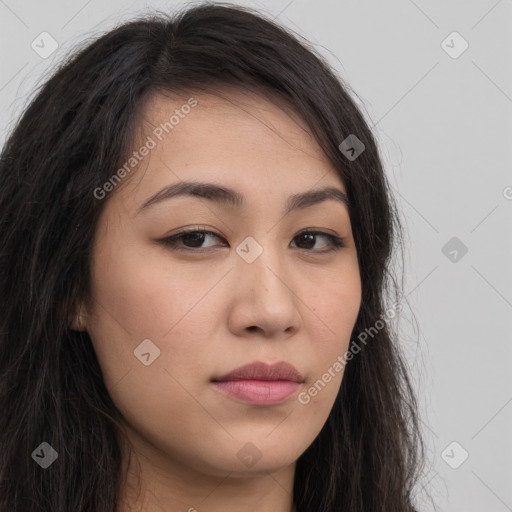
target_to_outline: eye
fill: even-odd
[[[318,237],[322,237],[328,240],[330,246],[327,250],[319,251],[322,252],[328,252],[342,248],[346,247],[344,239],[340,237],[330,234],[319,231],[306,230],[296,235],[295,239],[302,239],[302,242],[308,245],[315,244],[315,242]]]
[[[175,251],[196,252],[209,252],[200,249],[207,249],[215,245],[205,246],[203,245],[206,240],[215,238],[219,240],[224,240],[221,236],[211,231],[195,229],[186,230],[160,240],[161,243],[171,250]],[[301,250],[312,252],[325,253],[341,249],[346,246],[344,238],[320,231],[305,230],[295,236],[293,240],[299,240],[299,244],[304,244],[308,247],[297,247]],[[319,250],[312,250],[312,246],[314,247],[319,237],[327,240],[327,249]]]
[[[222,238],[211,231],[203,230],[186,230],[166,238],[161,241],[172,250],[192,250],[204,247],[201,245],[210,237],[220,239]],[[195,251],[199,253],[203,251]]]

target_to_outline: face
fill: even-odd
[[[124,417],[126,433],[145,457],[159,466],[216,475],[273,472],[292,466],[316,437],[326,421],[340,386],[343,371],[332,371],[327,384],[324,375],[346,351],[361,303],[361,285],[357,258],[347,206],[340,199],[347,190],[302,121],[257,95],[229,92],[230,101],[202,93],[177,99],[155,95],[144,110],[141,142],[135,143],[137,166],[128,164],[121,184],[108,191],[96,235],[92,259],[92,307],[82,309],[84,323],[95,348],[108,391]],[[237,368],[255,362],[270,364],[285,362],[297,369],[296,382],[276,380],[293,376],[276,374],[264,383],[254,375],[222,384],[213,382]],[[235,195],[207,187],[168,197],[161,190],[187,182],[206,183],[234,191]],[[328,187],[336,190],[327,196],[297,196]],[[314,393],[306,393],[319,379],[325,383]]]

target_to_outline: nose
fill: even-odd
[[[231,303],[230,301],[229,327],[231,331],[238,336],[262,336],[266,338],[287,338],[295,334],[300,328],[302,320],[300,313],[301,300],[297,289],[300,277],[283,255],[278,253],[278,249],[265,248],[251,263],[242,257],[237,257],[230,287]]]

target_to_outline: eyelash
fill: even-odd
[[[213,232],[208,230],[192,229],[186,230],[160,240],[160,242],[172,251],[193,252],[198,253],[209,252],[210,247],[205,250],[200,248],[182,247],[178,246],[178,241],[183,241],[184,237],[190,234],[199,233],[208,235],[212,235],[217,238],[222,239],[222,237]],[[320,231],[315,231],[306,229],[297,234],[294,239],[303,235],[323,236],[330,240],[331,248],[326,250],[318,251],[310,249],[298,249],[307,252],[317,252],[320,254],[324,254],[339,250],[346,247],[345,240],[344,238]]]

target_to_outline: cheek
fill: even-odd
[[[205,381],[210,377],[211,363],[215,358],[208,346],[208,328],[218,312],[214,306],[215,294],[205,294],[213,284],[198,283],[194,276],[168,264],[168,260],[149,255],[143,251],[135,251],[121,245],[116,253],[110,252],[108,260],[98,256],[93,272],[94,291],[96,307],[88,329],[103,372],[105,383],[112,399],[129,424],[151,437],[157,437],[164,445],[171,431],[178,445],[182,435],[190,430],[190,423],[205,424],[204,410],[194,396],[199,396]],[[143,361],[146,353],[151,364],[145,365]]]
[[[305,385],[305,389],[298,397],[298,401],[309,410],[308,414],[313,422],[315,416],[326,419],[337,395],[343,376],[346,364],[346,355],[361,303],[361,284],[358,272],[339,274],[343,275],[343,279],[333,280],[326,285],[323,292],[313,295],[309,299],[314,306],[310,308],[313,313],[311,317],[313,322],[309,328],[310,336],[314,351],[312,355],[311,364],[312,371]]]
[[[152,336],[162,338],[191,311],[208,289],[206,283],[198,283],[191,264],[187,267],[177,265],[157,249],[135,250],[126,245],[124,249],[120,247],[115,256],[111,253],[109,260],[98,258],[93,279],[95,283],[95,296],[112,318],[116,320],[120,327],[133,335],[134,339]],[[116,261],[114,266],[110,261]]]
[[[150,366],[165,368],[178,377],[182,375],[185,383],[202,366],[200,354],[208,354],[211,350],[208,343],[213,325],[219,322],[218,293],[213,287],[219,277],[212,275],[199,274],[192,264],[184,265],[171,264],[170,259],[165,253],[154,248],[135,250],[128,245],[118,241],[110,246],[118,248],[98,255],[93,270],[94,294],[96,307],[88,329],[104,372],[106,382],[113,385],[129,371],[134,375],[133,369],[144,370],[144,366],[134,353],[143,342],[149,347],[151,361],[154,353],[159,355]],[[149,339],[156,348],[144,341]]]
[[[321,278],[317,280],[314,293],[310,293],[304,301],[312,313],[311,320],[316,326],[311,332],[312,339],[324,344],[326,351],[322,351],[321,356],[347,345],[360,309],[362,293],[360,277],[357,267],[351,265],[350,271],[332,272],[329,279]]]

